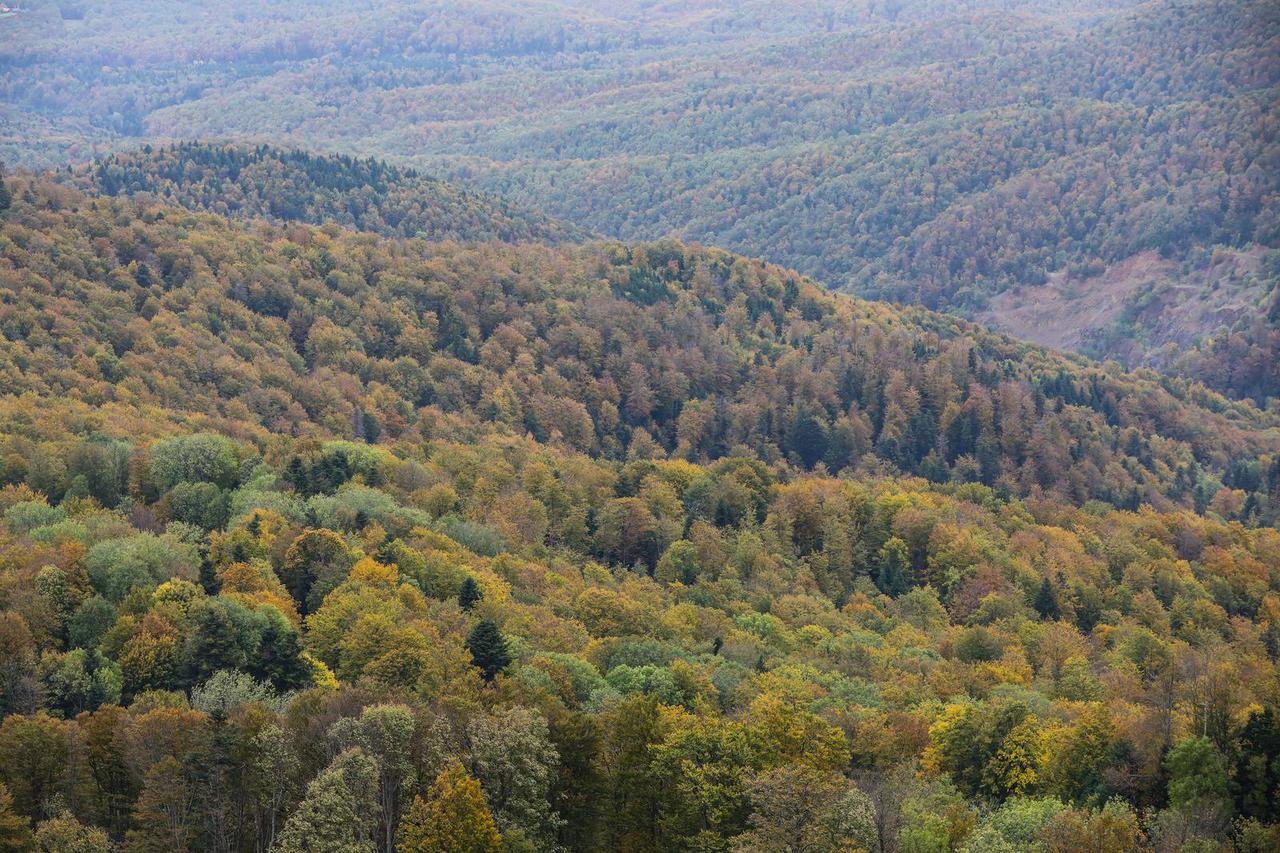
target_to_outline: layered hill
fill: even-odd
[[[108,156],[73,171],[75,184],[106,195],[153,195],[192,210],[204,210],[231,218],[326,223],[396,237],[419,237],[432,240],[529,242],[555,243],[586,238],[584,230],[541,213],[378,161],[338,156],[316,156],[300,151],[287,151],[266,147],[186,143],[154,150],[150,148]]]
[[[1275,117],[1280,21],[1272,4],[1232,0],[1105,4],[1089,2],[898,2],[854,4],[824,0],[777,4],[488,2],[352,4],[320,0],[269,9],[84,1],[51,15],[52,3],[3,21],[7,151],[34,165],[57,164],[146,138],[235,137],[382,156],[457,178],[615,238],[654,239],[670,234],[760,256],[859,294],[952,310],[1042,343],[1196,375],[1226,393],[1263,403],[1277,392],[1274,303],[1277,238]]]
[[[279,432],[370,440],[419,428],[439,417],[477,429],[501,428],[618,460],[641,449],[711,460],[743,447],[765,459],[836,472],[880,465],[941,480],[979,481],[1020,495],[1048,489],[1079,502],[1095,497],[1126,506],[1207,503],[1234,465],[1258,467],[1279,445],[1273,417],[1183,383],[1102,369],[938,315],[834,296],[792,272],[715,250],[667,242],[633,246],[605,243],[561,247],[381,240],[364,233],[260,222],[248,230],[230,221],[144,200],[96,198],[50,182],[23,180],[5,220],[5,339],[0,359],[9,393],[102,406],[125,401],[247,422]]]
[[[570,245],[435,242],[255,217],[247,223],[162,202],[159,195],[87,196],[60,180],[16,176],[0,225],[0,838],[17,850],[428,850],[453,837],[484,851],[1085,849],[1089,843],[1124,852],[1274,849],[1280,760],[1276,662],[1280,654],[1280,439],[1273,416],[1183,382],[1056,354],[939,314],[839,296],[782,267],[675,241]]]

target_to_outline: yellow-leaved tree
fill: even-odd
[[[418,796],[400,823],[397,848],[404,853],[496,853],[501,849],[502,839],[497,830],[494,818],[484,798],[479,782],[468,774],[461,764],[455,762],[438,775],[426,798]]]

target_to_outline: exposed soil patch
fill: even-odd
[[[1084,279],[1069,277],[1065,271],[1053,274],[1044,286],[1025,286],[999,294],[991,300],[990,308],[974,319],[1022,339],[1056,348],[1113,358],[1129,366],[1144,365],[1159,366],[1170,348],[1183,348],[1223,326],[1229,327],[1258,310],[1264,287],[1255,277],[1263,249],[1253,248],[1242,250],[1217,250],[1208,266],[1188,270],[1183,263],[1161,258],[1154,252],[1143,252],[1111,266],[1099,275]]]

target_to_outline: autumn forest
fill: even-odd
[[[589,851],[736,853],[1266,853],[1280,849],[1280,177],[1275,116],[1280,14],[1246,0],[750,2],[238,2],[216,5],[65,0],[0,8],[0,765],[0,853],[567,853]]]

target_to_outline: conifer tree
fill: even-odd
[[[1061,615],[1061,611],[1057,596],[1050,579],[1044,578],[1034,600],[1034,607],[1043,619],[1058,620]]]
[[[481,670],[486,681],[493,681],[497,674],[507,667],[512,661],[506,641],[494,620],[481,619],[467,637],[466,644],[472,656],[472,663]]]
[[[478,603],[483,599],[483,593],[479,586],[473,577],[467,576],[462,583],[458,595],[459,606],[465,611],[470,611]]]

